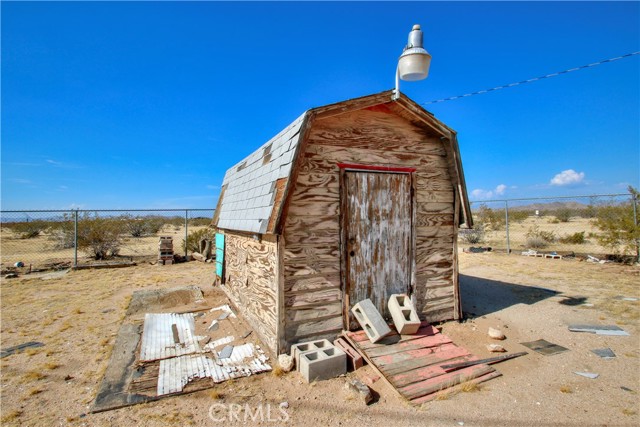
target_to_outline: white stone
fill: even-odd
[[[294,365],[294,361],[293,357],[286,354],[282,354],[278,356],[278,363],[283,370],[285,372],[289,372],[293,369]]]
[[[506,350],[502,345],[496,344],[489,344],[488,346],[487,344],[487,349],[491,352],[506,352]]]
[[[500,330],[493,328],[490,327],[488,333],[489,337],[490,337],[493,339],[499,340],[503,340],[506,338],[505,336]]]

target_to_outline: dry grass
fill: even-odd
[[[632,416],[637,414],[637,411],[633,409],[628,408],[624,408],[623,410],[622,408],[622,413],[627,416]]]
[[[45,390],[43,389],[38,387],[34,387],[29,390],[27,394],[30,396],[36,395],[41,393]]]
[[[272,374],[274,377],[282,377],[286,373],[282,367],[278,365],[276,365],[273,367]]]
[[[42,364],[42,369],[50,370],[54,370],[62,366],[62,365],[56,362],[48,362],[43,365]]]
[[[208,392],[209,397],[214,400],[219,400],[224,398],[224,394],[221,391],[214,389]]]
[[[32,382],[40,380],[47,378],[47,375],[39,371],[34,370],[27,372],[22,378],[22,382],[26,383],[27,382]]]
[[[11,410],[11,411],[4,413],[0,419],[1,419],[2,423],[5,423],[17,420],[23,413],[23,411],[21,410]]]
[[[460,391],[465,393],[470,392],[476,392],[481,391],[482,388],[480,384],[476,382],[472,381],[466,381],[460,385]]]
[[[573,393],[573,391],[571,387],[567,385],[562,385],[559,390],[561,392],[566,394]]]

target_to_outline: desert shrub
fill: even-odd
[[[622,203],[600,206],[597,208],[594,220],[591,223],[601,231],[595,236],[600,244],[610,249],[617,254],[628,254],[635,253],[636,259],[640,259],[640,255],[638,247],[640,240],[640,226],[634,223],[634,211],[632,201]],[[637,190],[630,186],[629,191],[633,197],[638,198],[639,194]]]
[[[526,234],[526,246],[530,248],[537,249],[547,247],[549,243],[553,243],[557,240],[555,234],[552,232],[540,230],[538,226],[534,226],[529,228],[528,232]]]
[[[34,238],[38,236],[48,228],[48,224],[44,221],[38,220],[31,220],[33,221],[22,222],[18,222],[11,225],[11,228],[15,234],[16,233],[23,239],[29,239]]]
[[[210,226],[212,222],[212,218],[198,217],[196,218],[190,218],[189,221],[189,226]]]
[[[509,220],[517,223],[521,223],[529,217],[529,212],[528,212],[524,210],[509,210]]]
[[[564,237],[558,239],[560,243],[569,244],[583,244],[586,242],[585,237],[585,231],[581,231],[583,232],[577,232],[573,234],[564,236]]]
[[[555,211],[554,215],[559,222],[569,222],[574,213],[571,209],[564,207],[565,208],[560,208]]]
[[[184,251],[195,252],[200,252],[200,240],[205,239],[215,240],[215,229],[211,227],[207,227],[192,231],[187,236],[187,240],[185,241],[183,240],[182,248]]]
[[[107,218],[99,217],[98,214],[92,215],[85,213],[83,217],[78,221],[78,247],[97,260],[107,259],[107,258],[118,255],[122,242],[121,235],[124,231],[124,222],[116,218]],[[73,226],[70,231],[73,233]]]
[[[460,229],[459,232],[461,238],[465,243],[472,244],[476,244],[484,242],[484,228],[482,224],[478,224],[472,229]]]
[[[493,231],[499,230],[503,228],[505,224],[505,219],[504,210],[494,210],[488,207],[484,204],[482,204],[475,213],[474,223],[483,225],[483,227],[487,228]]]
[[[124,230],[133,237],[140,237],[157,234],[164,225],[166,221],[160,217],[134,217],[130,215],[126,215],[122,217]]]

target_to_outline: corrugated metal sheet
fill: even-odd
[[[202,352],[197,340],[199,338],[194,336],[195,326],[193,313],[180,314],[168,313],[159,313],[161,314],[147,313],[145,317],[140,356],[140,361],[144,362],[163,359],[178,356]],[[178,332],[179,342],[175,342],[171,326],[175,324]]]
[[[226,172],[223,184],[227,186],[219,209],[218,228],[260,233],[266,232],[270,216],[273,209],[275,197],[275,182],[281,178],[288,177],[291,171],[294,154],[299,141],[300,131],[306,112],[286,128],[242,161],[235,165]]]
[[[253,344],[250,343],[235,347],[230,358],[218,359],[217,354],[213,353],[215,360],[203,355],[188,355],[170,358],[160,362],[157,390],[157,396],[181,392],[186,384],[195,379],[211,378],[214,383],[219,383],[232,378],[237,378],[271,370],[271,366],[266,363],[267,358],[259,348],[254,348]],[[244,359],[254,358],[246,363]]]

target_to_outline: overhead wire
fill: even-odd
[[[499,90],[513,87],[546,79],[581,70],[616,61],[636,55],[640,54],[640,51],[636,51],[627,54],[576,67],[561,71],[512,83],[494,87],[489,89],[482,90],[469,93],[430,101],[422,103],[421,105],[426,105],[444,102],[463,98],[478,95],[484,94]]]

